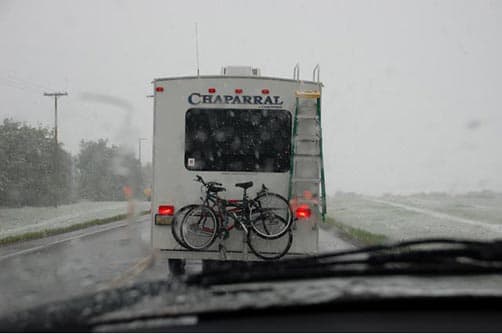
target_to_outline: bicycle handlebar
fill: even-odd
[[[203,178],[199,175],[196,175],[196,179],[195,177],[194,181],[199,182],[207,188],[211,186],[222,186],[222,183],[217,182],[213,181],[205,182]]]
[[[200,175],[196,175],[196,178],[194,180],[195,182],[199,182],[203,184],[203,185],[207,185],[206,184],[203,179]]]

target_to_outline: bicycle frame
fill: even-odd
[[[206,186],[206,194],[205,198],[200,197],[204,205],[210,207],[215,212],[219,222],[219,228],[223,227],[228,232],[234,228],[235,224],[229,227],[228,221],[228,217],[230,217],[240,225],[247,234],[251,223],[251,214],[253,210],[252,207],[261,208],[259,209],[263,215],[264,209],[252,199],[250,200],[245,190],[241,200],[227,200],[217,195],[217,193],[211,192],[209,187],[204,182],[202,186]],[[268,188],[264,185],[262,185],[262,189],[258,192],[257,196],[263,195],[268,193]]]

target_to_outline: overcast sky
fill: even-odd
[[[112,143],[128,145],[136,151],[138,137],[149,138],[143,145],[143,161],[151,160],[152,117],[151,82],[152,78],[195,74],[194,22],[199,24],[201,74],[219,74],[221,65],[250,65],[261,68],[262,74],[268,76],[291,77],[294,64],[300,62],[302,78],[310,79],[312,68],[321,63],[321,79],[325,86],[323,94],[323,113],[328,190],[330,194],[339,190],[365,193],[435,191],[462,192],[481,189],[502,190],[502,1],[202,1],[12,1],[0,0],[0,118],[10,118],[48,127],[53,125],[53,101],[42,95],[44,91],[62,90],[70,93],[60,101],[59,134],[65,148],[76,154],[80,139],[108,138]]]

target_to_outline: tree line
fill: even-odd
[[[96,141],[81,141],[79,153],[75,156],[64,150],[60,143],[56,148],[53,131],[42,127],[34,127],[6,118],[0,126],[0,207],[41,206],[49,206],[57,204],[66,204],[83,199],[95,201],[104,201],[125,200],[124,190],[127,186],[137,198],[145,198],[144,189],[149,188],[151,181],[151,165],[141,166],[135,155],[119,146],[113,145],[103,138]]]

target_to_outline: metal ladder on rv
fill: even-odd
[[[319,90],[311,91],[300,90],[296,90],[296,105],[294,117],[292,143],[291,147],[289,185],[289,202],[294,202],[296,206],[305,205],[309,206],[314,217],[321,215],[323,223],[326,217],[326,197],[322,142],[321,111],[321,94]],[[319,76],[320,68],[318,64],[313,71],[313,81],[319,82]],[[293,77],[299,81],[299,66],[298,63],[295,67]]]

